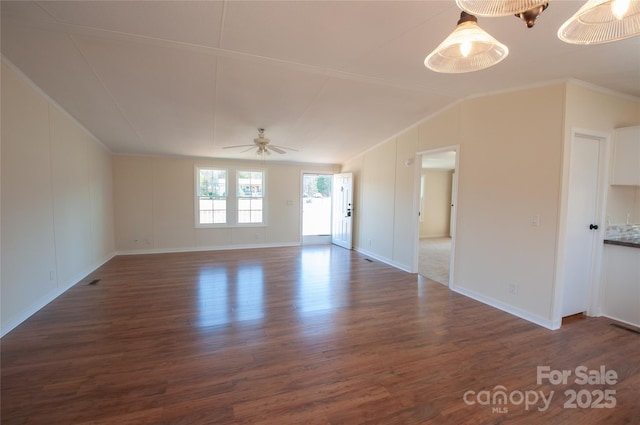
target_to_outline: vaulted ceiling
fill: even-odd
[[[261,126],[273,143],[298,149],[283,155],[273,154],[272,159],[301,162],[338,163],[349,159],[458,100],[490,92],[513,89],[571,78],[630,95],[640,96],[640,37],[602,45],[576,46],[563,43],[556,37],[557,28],[585,2],[553,0],[531,30],[515,17],[479,18],[479,25],[510,48],[510,55],[499,65],[475,73],[452,75],[433,73],[423,66],[424,59],[455,27],[460,11],[452,1],[14,1],[2,1],[1,54],[115,153],[171,155],[254,159],[253,152],[222,147],[251,143]]]

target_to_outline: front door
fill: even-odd
[[[333,180],[333,214],[332,237],[332,243],[348,249],[352,249],[352,230],[353,208],[353,192],[352,173],[344,173],[340,174],[335,174]]]

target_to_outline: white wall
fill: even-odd
[[[408,271],[412,269],[414,249],[411,242],[417,229],[418,206],[414,204],[415,188],[413,183],[415,172],[415,156],[418,137],[418,127],[414,128],[366,152],[362,155],[343,164],[342,172],[352,172],[354,177],[354,245],[355,249],[371,257]],[[413,162],[409,165],[404,165],[408,158]]]
[[[395,167],[395,187],[393,201],[393,245],[392,259],[396,266],[407,271],[412,271],[414,248],[408,241],[413,240],[417,229],[419,206],[414,203],[418,188],[414,187],[415,172],[418,162],[415,157],[419,132],[418,127],[414,127],[399,135],[396,140]]]
[[[418,127],[414,127],[379,145],[342,165],[342,172],[353,172],[354,190],[354,205],[353,240],[355,249],[371,257],[409,272],[413,267],[415,251],[413,245],[418,226],[418,204],[414,202],[418,190],[414,185],[416,169],[416,157],[418,138]]]
[[[415,146],[413,153],[456,145],[460,145],[459,156],[456,257],[453,289],[546,326],[550,326],[555,260],[555,253],[562,156],[564,85],[557,85],[466,100],[425,121],[355,159],[345,164],[344,170],[357,170],[360,177],[360,209],[357,248],[394,264],[410,264],[414,248],[412,239],[405,236],[418,229],[412,201],[395,193],[415,190],[413,174],[400,172],[409,151],[403,151],[401,158],[396,154],[398,141],[402,139],[407,146]],[[542,226],[532,229],[529,217],[540,213]],[[530,126],[531,115],[544,125]],[[517,285],[517,295],[509,294],[511,284]],[[408,248],[406,253],[396,249],[401,245]],[[409,214],[395,215],[401,211],[409,211]]]
[[[458,193],[454,280],[452,289],[549,328],[559,326],[555,311],[560,267],[557,255],[563,248],[559,236],[562,225],[563,191],[566,169],[567,142],[574,127],[609,133],[614,128],[636,124],[639,119],[637,99],[627,99],[569,82],[469,99],[456,104],[345,164],[342,170],[355,172],[359,177],[360,214],[356,225],[357,249],[403,268],[413,253],[401,251],[399,246],[415,248],[407,235],[416,227],[412,216],[398,213],[413,210],[413,204],[402,195],[414,182],[400,170],[409,150],[399,155],[397,145],[400,139],[409,146],[417,142],[416,153],[459,144]],[[540,216],[540,226],[532,226],[532,216]]]
[[[608,192],[606,214],[606,218],[607,224],[636,224],[640,223],[640,186],[610,186]]]
[[[1,327],[3,335],[84,277],[112,256],[114,251],[113,232],[112,170],[110,153],[13,68],[2,62],[2,132],[1,251]]]
[[[340,171],[338,166],[325,166],[277,163],[265,161],[264,165],[266,172],[267,226],[258,227],[195,228],[195,202],[194,175],[196,166],[217,166],[227,168],[261,168],[263,163],[254,161],[237,161],[196,158],[126,156],[116,155],[114,160],[115,238],[116,250],[120,253],[180,251],[287,245],[296,245],[300,243],[301,225],[301,172],[323,172],[334,173]]]
[[[453,288],[540,324],[551,326],[552,312],[551,305],[554,283],[555,256],[562,160],[564,84],[543,87],[467,100],[459,105],[459,160],[456,251],[455,256],[455,280]],[[541,226],[531,227],[532,215],[539,215]],[[538,125],[531,125],[531,118],[535,115]],[[511,285],[515,285],[516,294],[510,292]]]

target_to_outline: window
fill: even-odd
[[[246,170],[223,169],[208,167],[196,167],[195,174],[195,227],[261,226],[266,224],[265,201],[265,172],[258,170]]]
[[[223,170],[206,168],[197,168],[197,185],[196,192],[198,208],[197,224],[201,225],[222,224],[227,224],[227,171]]]
[[[263,224],[263,192],[264,187],[263,182],[263,171],[237,171],[237,220],[238,224]]]

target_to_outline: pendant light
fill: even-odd
[[[589,0],[567,21],[558,29],[558,37],[567,43],[584,45],[606,43],[640,35],[640,0]]]
[[[548,0],[456,0],[458,7],[476,16],[487,17],[498,17],[512,15],[519,17],[529,28],[533,27],[537,18],[548,6]]]
[[[436,72],[447,73],[462,73],[476,71],[490,67],[505,59],[508,54],[508,48],[479,27],[475,16],[463,11],[460,16],[456,29],[431,53],[427,57],[424,62],[426,67]]]

